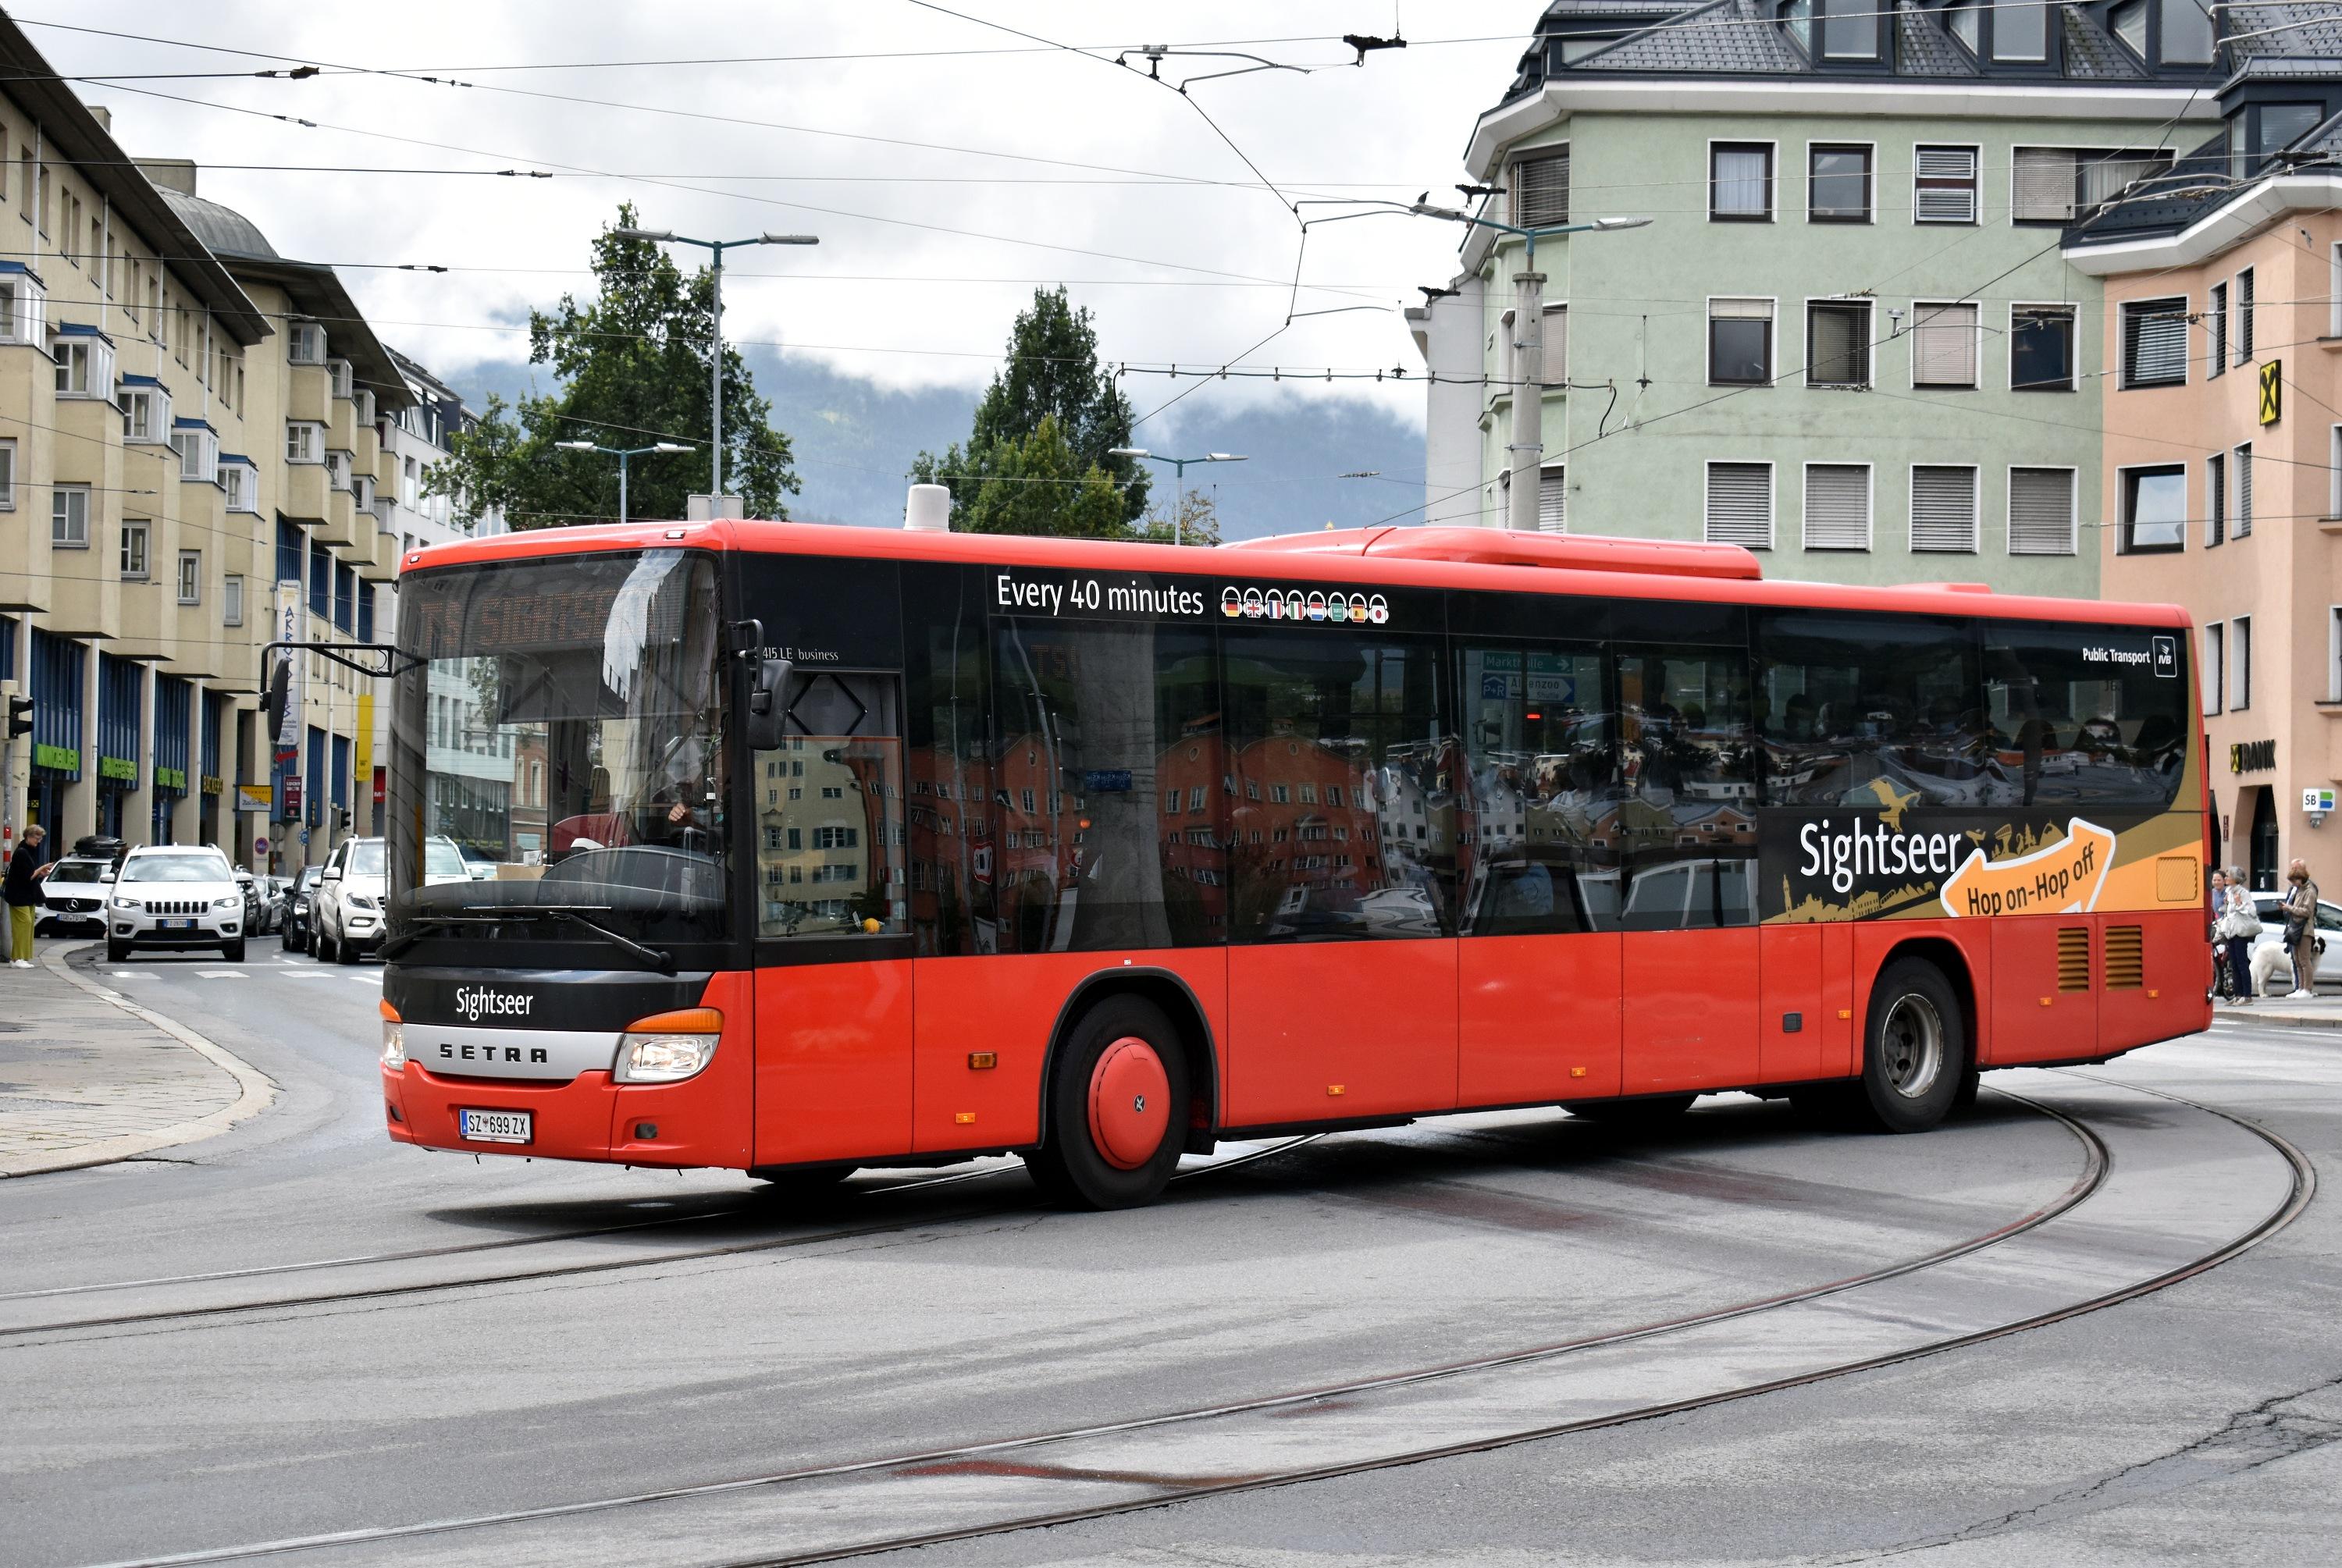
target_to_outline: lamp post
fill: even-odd
[[[695,450],[691,445],[663,442],[647,446],[627,449],[608,448],[589,441],[568,441],[555,444],[559,450],[600,453],[617,457],[619,464],[619,495],[618,522],[623,524],[627,519],[628,461],[632,456],[653,454],[681,454]]]
[[[1246,455],[1212,453],[1198,456],[1183,458],[1154,454],[1150,450],[1124,447],[1110,449],[1107,454],[1164,463],[1175,467],[1174,544],[1183,543],[1184,468],[1191,464],[1247,461]]]
[[[727,242],[709,241],[678,235],[671,232],[624,227],[613,231],[618,237],[699,246],[712,253],[712,319],[711,340],[712,421],[712,454],[711,508],[720,510],[723,494],[724,439],[722,427],[721,292],[724,252],[728,249],[764,245],[812,245],[820,243],[817,235],[765,234],[749,239]]]
[[[1509,484],[1506,526],[1515,530],[1534,531],[1538,527],[1539,485],[1536,480],[1543,451],[1542,406],[1544,356],[1542,291],[1545,276],[1536,270],[1535,251],[1537,238],[1585,232],[1611,232],[1643,227],[1653,222],[1649,216],[1606,217],[1577,225],[1522,226],[1419,200],[1404,209],[1411,214],[1484,227],[1520,237],[1525,243],[1525,270],[1515,275],[1515,370],[1507,470]]]

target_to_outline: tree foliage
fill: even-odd
[[[1110,455],[1112,449],[1130,444],[1133,416],[1129,402],[1098,364],[1096,334],[1089,310],[1072,306],[1063,287],[1036,291],[1031,307],[1019,313],[1010,333],[1007,360],[977,404],[969,440],[941,454],[921,453],[910,473],[916,482],[944,484],[953,493],[953,526],[965,531],[1098,537],[1143,537],[1149,482],[1141,460]]]
[[[607,447],[645,447],[663,440],[693,444],[690,454],[641,455],[630,461],[627,511],[635,518],[681,518],[689,494],[704,493],[709,481],[710,378],[706,355],[713,317],[713,275],[706,266],[686,275],[656,242],[619,237],[613,230],[635,225],[633,205],[620,205],[616,224],[596,237],[591,258],[596,294],[584,304],[565,294],[552,313],[531,312],[531,364],[549,366],[556,390],[509,404],[492,395],[476,429],[450,434],[450,457],[432,469],[429,490],[452,496],[458,523],[468,529],[488,510],[501,508],[515,529],[608,520],[618,514],[618,464],[606,454],[558,451],[555,443],[587,439]],[[799,489],[788,437],[769,426],[770,404],[759,396],[737,351],[726,347],[723,355],[726,486],[753,516],[786,517],[783,497]]]

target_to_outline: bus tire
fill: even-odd
[[[1894,1133],[1921,1132],[1938,1124],[1952,1109],[1969,1065],[1966,1059],[1964,1016],[1957,993],[1937,966],[1922,959],[1906,958],[1887,965],[1873,986],[1866,1028],[1860,1104],[1873,1127]]]
[[[1096,1210],[1135,1207],[1152,1202],[1167,1183],[1180,1158],[1187,1125],[1189,1099],[1186,1066],[1178,1034],[1160,1009],[1142,998],[1127,994],[1110,997],[1081,1014],[1060,1042],[1046,1089],[1047,1124],[1043,1145],[1023,1156],[1039,1188],[1060,1206]]]
[[[1693,1094],[1566,1103],[1564,1108],[1572,1115],[1622,1127],[1648,1127],[1666,1123],[1687,1112],[1697,1097]]]

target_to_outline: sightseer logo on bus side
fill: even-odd
[[[2117,854],[2117,833],[2079,816],[2033,824],[1941,818],[1906,829],[1899,811],[1883,814],[1820,815],[1803,823],[1762,869],[1777,898],[1767,917],[1807,920],[1940,913],[1956,918],[1987,918],[2007,914],[2084,913],[2096,907]]]

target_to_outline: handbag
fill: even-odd
[[[2227,935],[2232,938],[2257,939],[2263,934],[2263,926],[2254,904],[2247,899],[2239,907],[2232,908],[2226,923]]]

